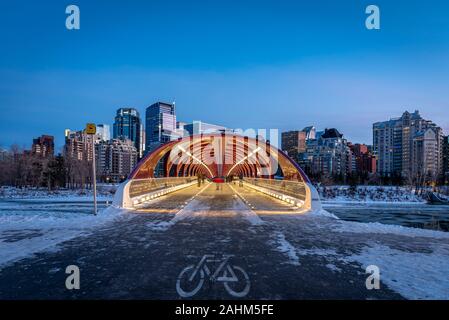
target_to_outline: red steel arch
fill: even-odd
[[[220,176],[238,175],[242,174],[247,177],[273,178],[280,167],[285,180],[295,180],[310,183],[309,179],[297,163],[282,151],[272,146],[269,141],[233,134],[224,134],[216,133],[195,135],[168,142],[160,146],[145,156],[139,163],[130,175],[129,180],[155,178],[155,169],[158,163],[162,163],[165,177],[174,176],[194,176],[198,173],[203,173],[209,178]]]

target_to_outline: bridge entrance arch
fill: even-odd
[[[147,154],[138,164],[125,182],[119,188],[113,203],[119,206],[129,208],[141,203],[194,184],[198,176],[203,176],[210,180],[221,178],[226,181],[236,177],[243,180],[246,185],[259,191],[306,209],[321,209],[318,194],[307,176],[297,163],[286,154],[270,144],[270,141],[236,134],[215,133],[194,135],[165,143]]]

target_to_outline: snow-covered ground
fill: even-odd
[[[420,300],[426,299],[439,300],[449,299],[449,279],[448,275],[449,265],[449,246],[435,246],[433,252],[426,253],[420,252],[408,252],[391,248],[388,246],[377,244],[373,244],[365,247],[361,253],[345,258],[348,263],[352,261],[361,263],[364,268],[374,263],[380,269],[380,280],[391,289],[399,293],[407,299]]]
[[[386,286],[408,299],[422,300],[431,299],[449,300],[449,233],[431,230],[418,229],[392,225],[385,225],[378,223],[361,223],[333,219],[316,221],[312,220],[304,221],[298,227],[301,231],[316,236],[316,247],[307,246],[303,241],[297,241],[298,231],[293,227],[293,223],[278,225],[278,230],[273,235],[273,242],[277,250],[285,255],[290,264],[299,266],[305,261],[307,256],[319,257],[324,260],[323,264],[333,273],[342,273],[346,266],[361,265],[360,274],[364,274],[367,266],[375,266],[379,268],[380,272],[381,287]]]
[[[336,258],[345,263],[358,262],[365,268],[370,265],[376,265],[380,270],[381,281],[391,289],[399,293],[407,299],[449,299],[449,279],[447,275],[449,268],[449,233],[439,231],[405,227],[396,225],[389,225],[378,223],[360,223],[340,220],[340,224],[333,229],[335,232],[369,237],[375,235],[381,239],[386,239],[386,241],[367,241],[364,247],[357,253],[345,257],[341,256]],[[397,236],[401,237],[397,244],[392,239]]]
[[[82,201],[78,202],[70,202],[70,201],[54,203],[53,198],[51,202],[37,201],[0,201],[0,267],[18,260],[32,255],[38,252],[52,250],[56,248],[58,244],[78,236],[90,234],[95,228],[113,220],[122,214],[123,210],[110,207],[102,207],[97,215],[93,214],[91,205]]]
[[[411,237],[429,238],[438,239],[445,239],[449,240],[449,233],[440,231],[424,229],[406,227],[398,225],[390,225],[379,223],[361,223],[357,222],[347,221],[340,220],[340,224],[335,227],[334,230],[336,232],[351,233],[362,234],[370,234],[368,233],[380,234],[395,235]]]
[[[340,221],[340,226],[334,231],[346,233],[357,233],[361,235],[378,234],[388,237],[395,236],[401,236],[409,239],[405,244],[411,247],[407,250],[376,242],[369,242],[359,253],[346,257],[340,257],[343,262],[358,262],[365,268],[370,265],[376,265],[380,270],[381,281],[392,289],[408,299],[449,299],[449,279],[448,275],[449,265],[449,233],[445,232],[404,227],[395,225],[386,225],[378,223],[361,223],[345,221]],[[424,244],[427,238],[428,244]],[[416,246],[414,250],[410,249]]]
[[[424,199],[414,194],[414,191],[408,188],[404,187],[378,186],[358,186],[355,191],[348,186],[325,186],[327,187],[320,186],[318,190],[322,201],[332,203],[338,202],[355,203],[368,203],[372,202],[377,203],[401,203],[405,204],[418,203],[425,203]]]
[[[71,201],[92,201],[93,197],[93,191],[89,189],[61,189],[50,191],[44,188],[24,188],[4,187],[0,187],[0,200],[14,199],[27,200],[49,200],[62,202]],[[116,185],[99,185],[97,188],[97,196],[99,201],[111,201],[116,190]]]

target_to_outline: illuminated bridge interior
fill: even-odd
[[[233,134],[222,134],[204,134],[191,136],[166,143],[146,155],[139,163],[126,181],[119,188],[115,197],[114,204],[123,208],[132,209],[140,208],[160,197],[169,198],[177,193],[203,186],[216,190],[226,189],[231,193],[236,193],[241,196],[239,190],[250,190],[254,194],[265,197],[271,197],[275,201],[281,201],[303,213],[312,210],[321,210],[318,194],[306,175],[296,162],[283,152],[272,145],[266,140]]]

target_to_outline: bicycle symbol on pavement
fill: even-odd
[[[198,264],[188,266],[181,271],[176,282],[176,289],[179,295],[184,298],[192,297],[198,293],[204,284],[206,275],[211,282],[222,282],[227,292],[234,297],[243,298],[250,292],[250,282],[248,274],[239,266],[231,265],[229,261],[234,255],[223,255],[223,259],[215,259],[215,255],[204,255]],[[218,267],[212,275],[207,263],[220,263]]]

